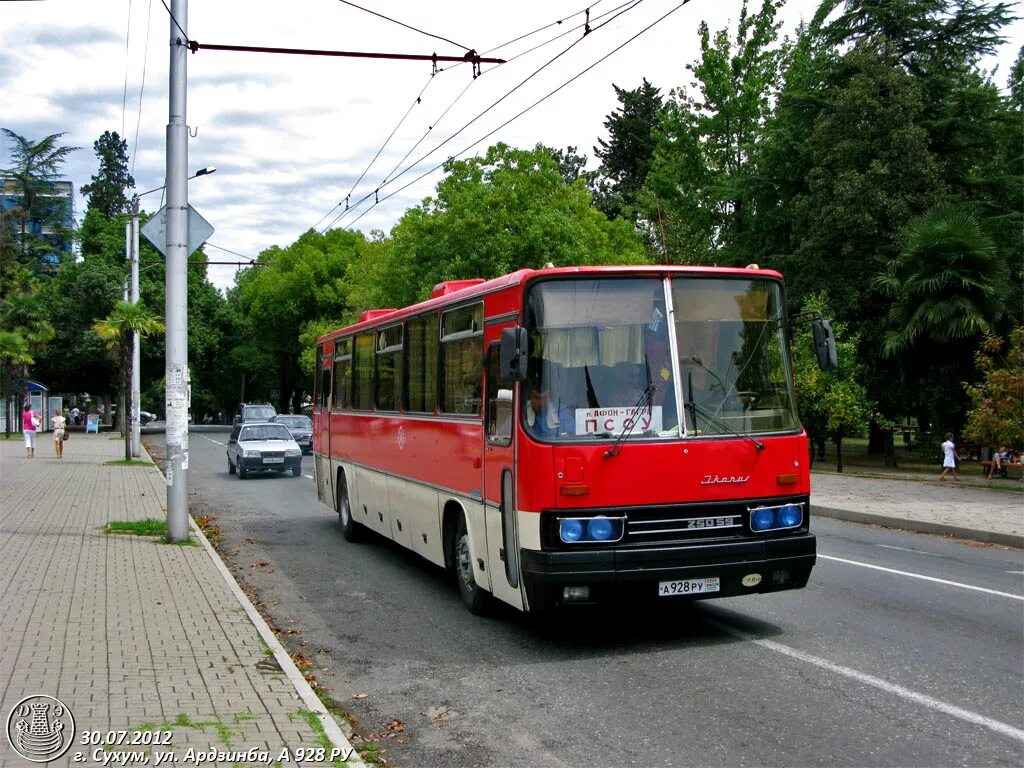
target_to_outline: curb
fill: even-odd
[[[333,747],[344,750],[350,754],[344,765],[367,768],[359,754],[352,746],[333,717],[325,708],[274,633],[242,590],[225,564],[190,514],[189,523],[193,532],[201,542],[230,589],[240,603],[257,630],[264,643],[273,651],[275,659],[308,709],[317,716]]]
[[[191,531],[201,543],[217,569],[253,624],[263,641],[273,653],[275,659],[305,705],[318,719],[333,747],[348,752],[349,757],[343,764],[357,768],[367,768],[360,755],[353,747],[333,717],[325,708],[286,650],[239,585],[221,558],[190,513],[187,518]],[[155,470],[163,477],[163,473],[147,448],[143,447]]]
[[[1020,535],[966,528],[945,524],[899,518],[815,505],[812,508],[812,515],[857,523],[876,525],[922,533],[947,536],[974,541],[1001,545],[1018,549],[1024,549],[1024,535]]]

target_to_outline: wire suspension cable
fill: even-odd
[[[417,28],[372,10],[365,8],[347,0],[337,0],[339,2],[383,19],[418,33],[449,43],[465,50],[471,50],[468,46],[463,45],[444,37],[423,31]]]
[[[512,122],[533,109],[603,62],[690,2],[690,0],[684,0],[656,20],[586,68],[521,111],[491,131],[465,147],[458,153],[451,158],[458,157],[472,149],[472,148]],[[406,184],[381,198],[352,222],[349,226],[353,226],[375,206],[406,189],[442,167],[445,163],[438,164]]]
[[[390,181],[395,181],[454,139],[545,69],[570,51],[585,38],[581,37],[546,62],[473,118],[453,134],[422,156]],[[482,137],[473,142],[460,152],[452,155],[449,159],[458,157],[516,119],[537,106],[599,64],[686,4],[689,0],[684,1],[647,27],[563,84]],[[402,191],[443,166],[447,160],[436,165],[393,193],[383,196],[385,200]],[[639,5],[644,0],[635,0],[628,7],[592,30],[600,29]],[[369,198],[369,193],[348,209],[353,209]],[[367,209],[351,224],[353,225],[371,210]],[[380,184],[374,192],[376,193],[387,184]],[[371,208],[379,203],[379,196]]]

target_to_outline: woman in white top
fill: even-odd
[[[62,459],[63,455],[63,448],[66,425],[66,421],[61,412],[60,408],[55,408],[53,416],[50,421],[50,425],[54,435],[55,443],[55,448],[58,459]]]
[[[942,443],[943,459],[943,469],[939,479],[945,481],[947,473],[951,471],[955,481],[959,482],[957,471],[957,465],[959,461],[959,457],[954,442],[952,433],[947,433],[945,442]]]

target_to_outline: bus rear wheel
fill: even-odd
[[[489,607],[491,595],[477,585],[475,580],[472,555],[469,536],[464,516],[460,516],[454,539],[454,565],[461,599],[470,612],[476,615],[484,615]]]
[[[339,522],[344,538],[350,542],[358,542],[362,537],[362,526],[354,521],[346,481],[344,475],[340,475],[338,479],[337,512],[338,511]]]

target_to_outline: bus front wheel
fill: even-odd
[[[466,522],[464,517],[460,516],[454,540],[454,562],[459,591],[463,602],[470,612],[476,615],[482,615],[486,613],[489,605],[490,594],[478,586],[475,580],[472,555]]]
[[[346,540],[352,542],[356,542],[360,540],[361,536],[361,526],[354,521],[346,481],[344,475],[339,475],[338,482],[338,487],[337,508],[340,526],[343,534]]]

